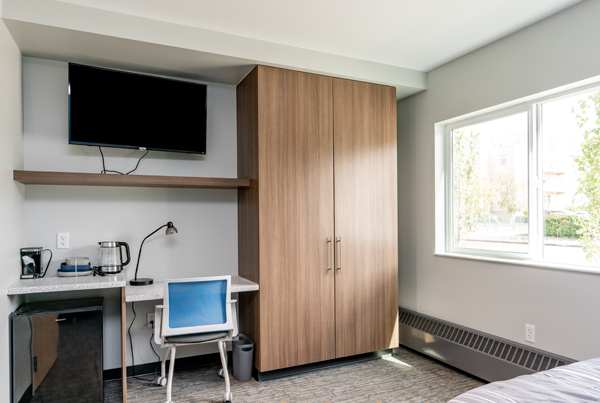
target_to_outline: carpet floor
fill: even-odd
[[[337,402],[384,402],[443,403],[464,392],[481,385],[485,382],[407,349],[397,348],[391,357],[345,365],[261,382],[254,381],[240,382],[231,376],[231,389],[234,402],[312,402],[316,403]],[[216,374],[219,368],[216,364],[190,369],[175,370],[172,397],[174,402],[183,403],[209,402],[213,403],[222,402],[224,390],[224,381]],[[128,378],[128,402],[165,402],[166,389],[141,380]],[[105,402],[121,402],[121,381],[105,382]]]

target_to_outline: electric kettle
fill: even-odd
[[[105,241],[99,242],[100,248],[98,266],[101,273],[113,274],[120,273],[125,265],[127,265],[130,261],[130,252],[128,244],[124,242],[114,241]],[[125,262],[123,259],[122,247],[125,247],[126,257]]]

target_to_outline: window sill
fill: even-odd
[[[538,268],[556,270],[563,270],[577,272],[600,274],[600,267],[592,267],[566,264],[562,263],[555,263],[530,260],[524,260],[508,259],[493,257],[469,255],[455,253],[439,252],[434,254],[434,256],[454,258],[469,260],[481,261],[495,263],[506,264]]]

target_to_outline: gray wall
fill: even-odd
[[[525,323],[536,325],[536,342],[535,347],[576,359],[583,359],[600,356],[600,323],[597,312],[600,301],[600,274],[587,273],[435,256],[435,197],[441,197],[442,172],[435,160],[441,149],[436,144],[434,125],[438,122],[546,91],[561,86],[600,75],[600,55],[597,50],[600,39],[600,26],[596,23],[600,12],[600,1],[586,1],[559,14],[443,66],[429,73],[427,91],[398,103],[399,189],[399,296],[399,303],[403,307],[519,342],[525,343]]]
[[[53,250],[54,256],[48,275],[54,276],[61,262],[68,256],[87,256],[97,265],[98,241],[124,241],[130,245],[132,261],[125,269],[127,279],[133,278],[139,247],[144,237],[168,221],[173,221],[180,233],[168,237],[161,231],[149,238],[144,244],[139,276],[160,280],[173,277],[187,277],[222,274],[237,275],[237,190],[132,188],[115,187],[35,186],[25,186],[24,216],[22,221],[24,246],[42,246]],[[24,168],[28,170],[62,171],[100,173],[102,165],[98,147],[68,145],[67,90],[68,72],[66,63],[32,58],[23,58]],[[208,83],[208,135],[206,156],[151,151],[141,162],[135,174],[221,177],[237,177],[235,86]],[[28,296],[28,301],[44,298],[77,298],[99,295],[105,297],[104,369],[120,367],[120,299],[117,290],[72,293],[61,293]],[[153,312],[157,301],[135,304],[137,318],[131,330],[134,344],[135,364],[157,360],[149,345],[150,329],[145,327],[146,313]],[[133,169],[142,151],[103,148],[108,169],[127,171]],[[70,236],[70,249],[56,249],[56,232],[68,232]],[[194,355],[204,351],[217,351],[215,345],[202,348],[194,347],[178,351],[178,356]],[[132,319],[131,304],[129,304],[128,325]],[[127,362],[131,366],[131,354]]]
[[[19,253],[23,236],[22,226],[24,190],[22,185],[16,184],[12,179],[12,171],[23,167],[22,113],[21,80],[21,54],[1,19],[0,22],[0,165],[0,222],[5,230],[0,232],[0,265],[1,269],[0,284],[0,289],[4,290],[18,279],[20,274]],[[0,317],[4,324],[0,326],[0,377],[0,401],[9,401],[10,359],[8,316],[20,303],[20,298],[3,296],[0,300]]]

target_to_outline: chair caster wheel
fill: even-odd
[[[232,403],[232,394],[231,392],[229,393],[225,393],[223,400],[224,403]]]
[[[155,381],[156,385],[163,387],[167,385],[167,379],[166,377],[158,376]]]
[[[218,373],[218,376],[222,378],[224,378],[224,373],[223,369],[220,369]]]

